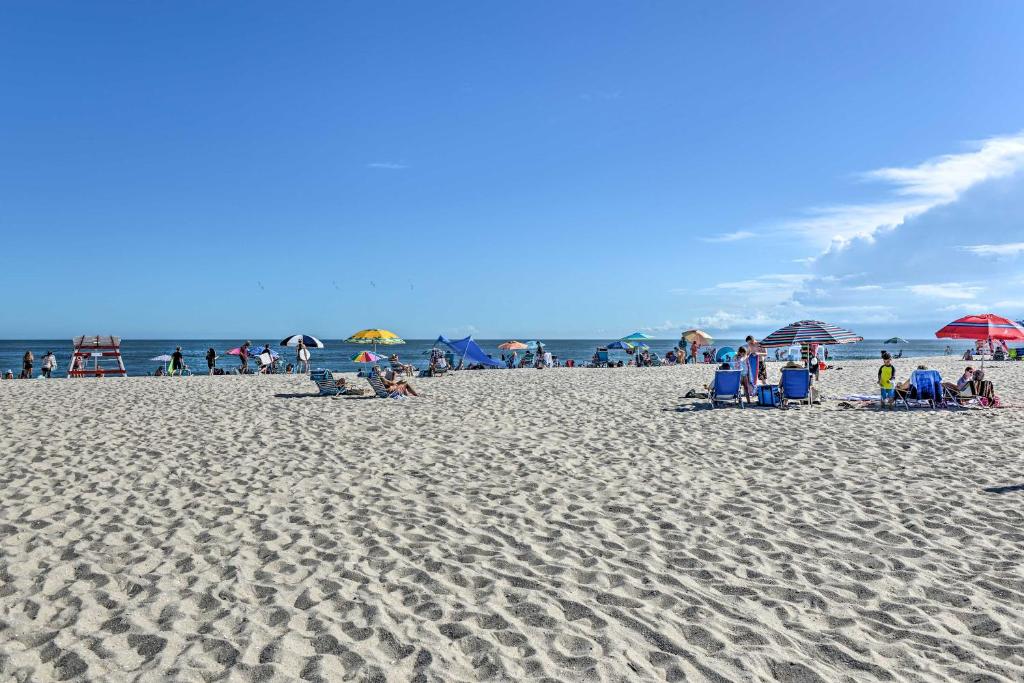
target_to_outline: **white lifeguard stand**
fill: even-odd
[[[69,365],[68,377],[123,377],[127,376],[120,350],[121,337],[111,336],[80,336],[73,339],[74,348]]]

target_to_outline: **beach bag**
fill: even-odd
[[[779,387],[776,385],[758,385],[757,390],[759,404],[765,406],[778,406],[780,402],[780,396]]]

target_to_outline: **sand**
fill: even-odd
[[[834,400],[810,409],[708,409],[681,396],[710,378],[710,367],[694,367],[468,372],[414,382],[426,396],[405,401],[316,397],[305,377],[204,377],[0,382],[0,680],[325,680],[1021,681],[1024,673],[1024,409],[888,412],[840,409]],[[877,361],[858,361],[823,375],[824,393],[873,392]],[[1024,364],[1002,363],[988,370],[1002,398],[1024,405]],[[964,364],[947,359],[930,359],[950,379]]]

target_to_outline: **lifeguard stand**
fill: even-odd
[[[106,377],[110,376],[121,377],[127,376],[120,350],[121,338],[114,336],[80,336],[73,339],[74,346],[67,377]]]

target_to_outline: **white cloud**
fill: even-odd
[[[741,230],[709,237],[701,237],[701,241],[712,243],[722,243],[733,242],[751,238],[757,236],[753,232]]]
[[[766,274],[750,279],[724,282],[714,285],[713,289],[751,292],[763,292],[783,290],[791,291],[812,276],[808,274]]]
[[[956,282],[950,282],[946,283],[938,283],[930,284],[926,283],[910,285],[906,287],[907,291],[920,296],[934,298],[945,299],[966,300],[975,298],[979,292],[983,291],[982,287]]]
[[[809,209],[808,217],[785,222],[782,227],[800,232],[817,243],[832,249],[842,249],[855,239],[872,240],[877,233],[894,229],[908,220],[932,209],[955,201],[966,191],[982,182],[1011,175],[1024,166],[1024,132],[1013,135],[992,137],[973,144],[973,150],[957,154],[949,154],[925,161],[915,166],[882,168],[862,174],[863,179],[884,182],[898,199],[887,197],[859,204],[841,204]]]
[[[673,331],[683,331],[687,326],[667,320],[660,324],[651,326],[641,327],[640,330],[646,333],[655,334]]]
[[[695,327],[710,330],[730,330],[736,328],[755,328],[762,329],[770,327],[779,327],[787,323],[780,318],[774,317],[759,311],[740,313],[734,313],[721,310],[710,314],[697,317],[695,321]]]
[[[979,256],[988,257],[1007,257],[1012,258],[1024,253],[1024,242],[1017,242],[1015,243],[989,244],[972,245],[960,247],[964,250]]]
[[[367,164],[367,168],[389,170],[402,170],[410,168],[410,167],[406,162],[375,162]]]

